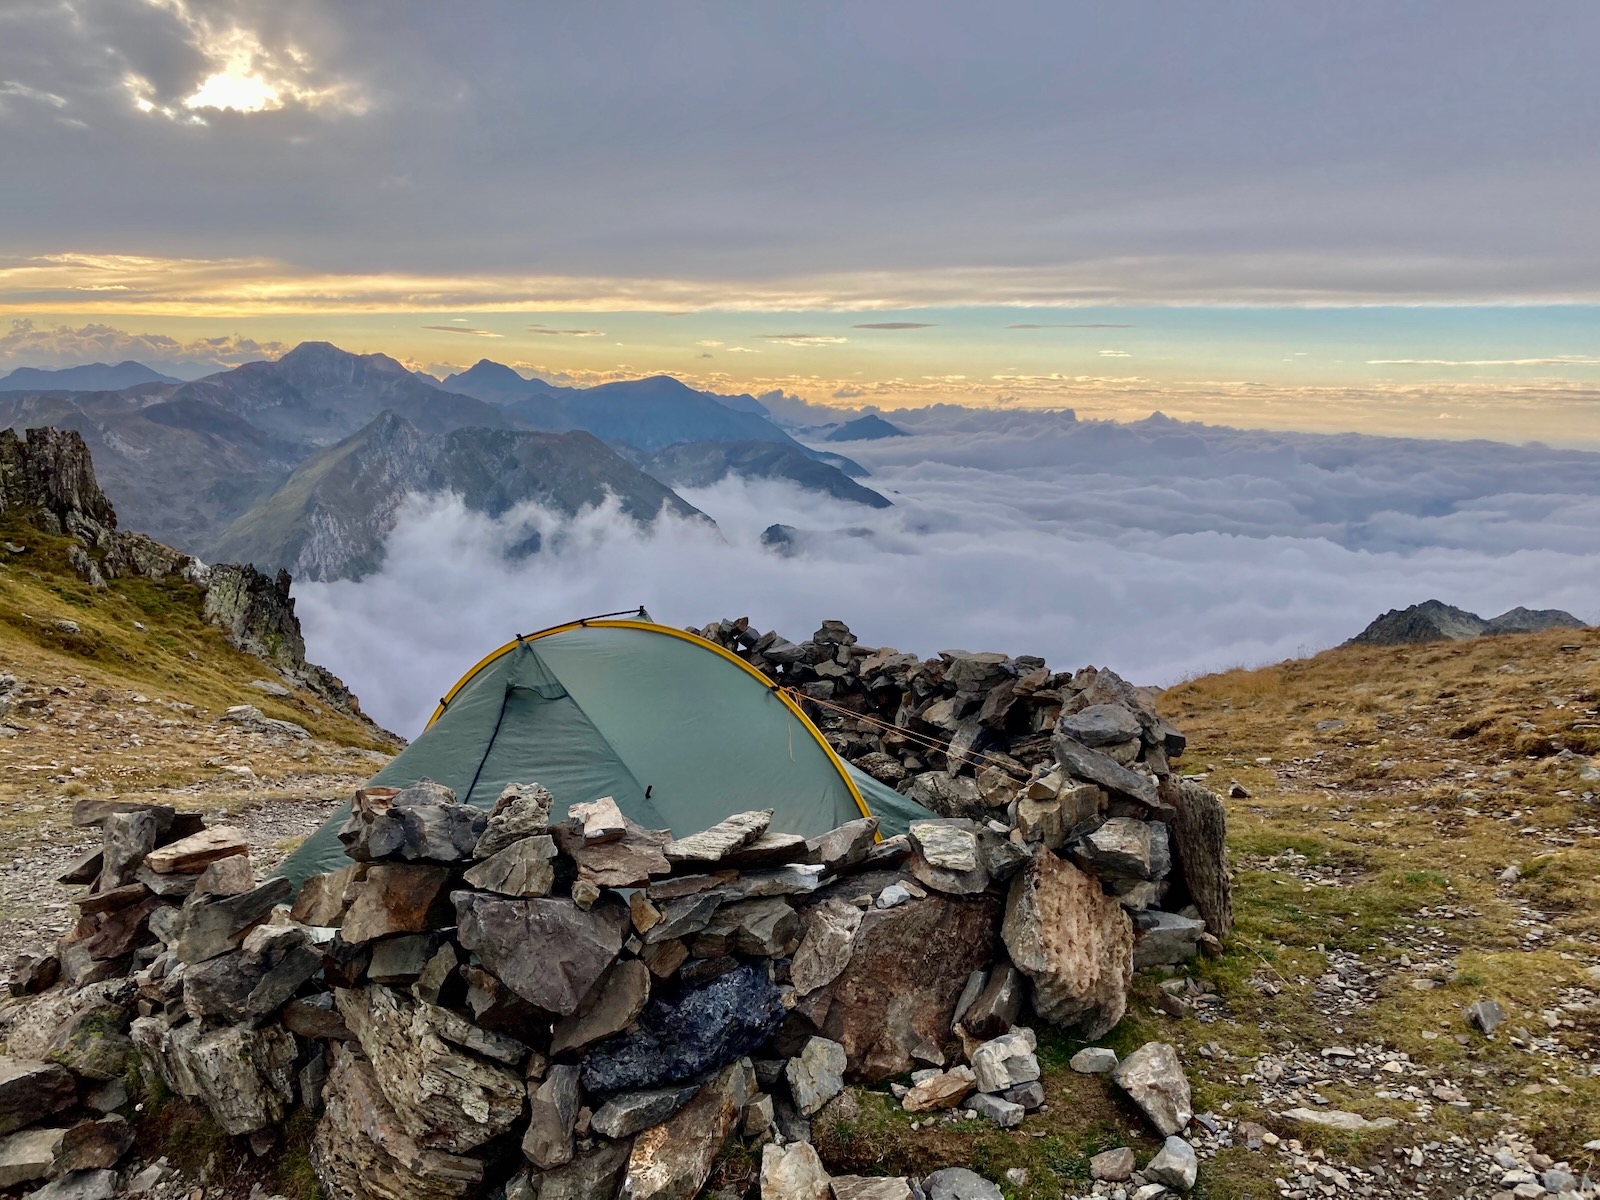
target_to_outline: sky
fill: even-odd
[[[665,372],[726,392],[783,393],[838,405],[1056,407],[1128,421],[1154,412],[1239,426],[1600,445],[1600,234],[1592,61],[1600,10],[1583,0],[1517,5],[1461,0],[1355,0],[1337,5],[1121,3],[628,4],[412,3],[397,0],[7,0],[0,26],[0,370],[132,357],[190,377],[319,338],[444,374],[486,356],[565,383]]]

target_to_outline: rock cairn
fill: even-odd
[[[1224,847],[1225,818],[1221,801],[1196,779],[1184,779],[1173,768],[1186,746],[1184,735],[1155,712],[1150,691],[1133,687],[1110,670],[1089,666],[1075,672],[1051,672],[1042,658],[948,649],[928,660],[893,649],[862,646],[844,622],[828,619],[807,641],[795,643],[738,618],[691,630],[737,655],[798,697],[837,755],[941,816],[1001,821],[1098,877],[1133,915],[1141,937],[1136,966],[1174,963],[1193,954],[1196,944],[1231,932],[1232,914]]]
[[[64,1177],[84,1195],[113,1194],[127,1134],[128,1070],[206,1108],[221,1129],[266,1154],[296,1108],[315,1119],[311,1162],[330,1197],[689,1198],[705,1186],[719,1153],[735,1138],[760,1151],[763,1196],[907,1196],[957,1180],[829,1179],[810,1145],[810,1121],[852,1082],[889,1088],[921,1120],[961,1111],[1015,1127],[1044,1102],[1033,1027],[1045,1020],[1097,1038],[1121,1019],[1136,966],[1172,962],[1214,942],[1204,911],[1227,912],[1219,802],[1166,768],[1182,740],[1109,671],[1067,678],[997,656],[952,654],[931,664],[869,650],[829,698],[861,697],[883,677],[905,679],[907,714],[942,703],[957,722],[1024,703],[1029,727],[1049,715],[1048,736],[984,741],[982,766],[899,746],[895,762],[926,766],[904,779],[942,814],[885,840],[870,817],[810,839],[769,829],[770,811],[741,812],[686,838],[637,826],[604,796],[560,810],[536,782],[510,786],[486,813],[436,783],[358,791],[341,835],[350,863],[293,891],[285,879],[256,880],[239,834],[155,804],[80,803],[74,821],[102,828],[102,847],[61,877],[82,886],[79,921],[51,958],[21,964],[12,991],[39,994],[10,1031],[10,1058],[0,1060],[0,1163],[22,1156],[9,1181]],[[1182,1071],[1168,1047],[1152,1047],[1123,1062],[1114,1080],[1175,1143],[1192,1115]],[[855,762],[895,745],[892,735],[825,708],[820,721]],[[962,782],[933,791],[931,773]]]

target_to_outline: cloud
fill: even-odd
[[[1076,421],[1070,415],[940,409],[894,417],[912,436],[851,447],[896,507],[873,512],[774,484],[731,480],[683,495],[719,522],[716,531],[669,519],[642,533],[610,505],[567,520],[530,508],[493,521],[441,496],[408,501],[381,573],[362,582],[296,586],[311,656],[344,676],[379,720],[413,735],[440,693],[485,652],[513,636],[582,614],[644,603],[658,619],[677,627],[740,614],[798,641],[829,617],[846,619],[864,643],[929,654],[950,646],[1044,655],[1056,669],[1103,663],[1142,683],[1168,684],[1194,672],[1279,660],[1345,640],[1382,611],[1435,597],[1490,615],[1517,605],[1565,608],[1593,621],[1600,609],[1600,455],[1420,440],[1264,434],[1155,419],[1131,425]],[[774,521],[811,531],[793,559],[763,552],[759,533]],[[542,529],[546,551],[525,562],[506,562],[501,552],[532,523]]]
[[[1103,349],[1099,351],[1099,356],[1106,357],[1125,358],[1132,357],[1130,353],[1126,351],[1114,349]]]
[[[1600,366],[1600,356],[1582,355],[1568,356],[1463,360],[1399,358],[1366,360],[1366,365],[1458,366],[1471,367],[1494,366]]]
[[[765,334],[759,335],[762,339],[793,346],[814,346],[840,344],[847,342],[847,338],[842,336],[801,333],[787,333],[785,334]]]
[[[548,336],[598,337],[605,336],[604,331],[594,329],[576,328],[553,328],[538,324],[528,326],[528,332]]]
[[[1010,330],[1067,329],[1115,329],[1135,328],[1136,326],[1129,324],[1105,323],[1059,323],[1055,324],[1027,323],[1012,324],[1005,327]]]
[[[0,80],[0,98],[11,96],[57,109],[65,107],[67,103],[66,98],[51,92],[12,80]]]
[[[103,324],[45,326],[28,319],[14,319],[0,338],[0,365],[57,368],[97,361],[111,363],[133,359],[162,372],[188,379],[251,361],[275,358],[291,348],[286,343],[253,339],[235,335],[204,337],[183,342],[168,335],[132,333]]]
[[[723,341],[715,339],[703,339],[694,343],[698,346],[710,348],[722,347],[725,343]]]
[[[832,393],[832,397],[836,399],[853,399],[861,397],[867,394],[866,390],[859,387],[847,385],[837,389]]]
[[[478,328],[466,327],[454,324],[447,324],[443,325],[425,325],[420,328],[427,330],[438,331],[482,337],[495,338],[504,337],[500,333]]]
[[[879,330],[910,330],[936,327],[932,323],[899,321],[897,322],[885,322],[856,324],[851,327],[858,329]]]

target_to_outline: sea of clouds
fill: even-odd
[[[378,721],[408,736],[418,732],[437,699],[481,655],[515,635],[583,616],[644,604],[657,620],[684,627],[736,615],[800,641],[828,617],[846,620],[865,643],[929,654],[948,647],[1042,654],[1057,668],[1107,664],[1137,683],[1168,684],[1192,674],[1306,654],[1344,641],[1382,611],[1434,597],[1490,616],[1515,606],[1565,608],[1589,622],[1600,620],[1600,454],[1531,446],[1242,431],[1152,419],[1134,424],[1076,421],[1070,414],[942,408],[893,415],[911,437],[828,445],[859,461],[895,507],[875,511],[776,483],[733,480],[680,494],[717,520],[717,528],[666,518],[643,531],[610,506],[568,519],[527,507],[495,521],[446,496],[412,497],[389,541],[383,571],[360,582],[296,585],[310,655],[346,678]],[[776,522],[801,530],[788,556],[761,546],[761,531]],[[532,524],[543,530],[543,552],[516,562],[504,556]]]

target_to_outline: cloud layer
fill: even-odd
[[[734,614],[803,638],[830,616],[848,620],[864,641],[927,654],[949,646],[1044,654],[1060,668],[1103,662],[1142,682],[1169,683],[1190,673],[1280,659],[1343,641],[1380,612],[1434,596],[1490,615],[1517,605],[1568,608],[1589,621],[1600,619],[1600,456],[1478,444],[1272,435],[1153,422],[1132,426],[1080,423],[1062,415],[946,413],[925,413],[916,436],[850,447],[896,507],[876,513],[772,485],[728,481],[684,496],[719,521],[720,533],[668,520],[646,534],[606,509],[569,521],[525,511],[498,522],[468,513],[450,497],[415,498],[391,539],[385,571],[365,582],[298,586],[311,654],[345,676],[380,722],[414,735],[436,699],[481,654],[512,636],[581,615],[645,603],[658,619],[682,626]],[[806,529],[796,556],[783,558],[759,547],[760,531],[774,521]],[[499,556],[532,519],[547,531],[544,554],[512,564]]]

